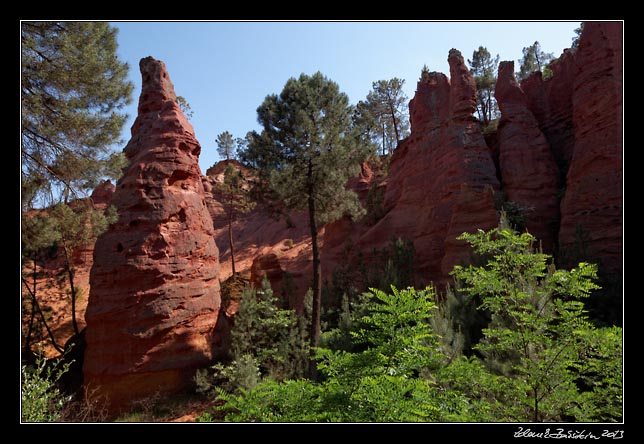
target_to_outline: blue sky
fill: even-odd
[[[138,63],[141,58],[151,56],[165,62],[177,94],[186,98],[195,114],[191,120],[202,147],[200,166],[203,172],[219,160],[215,140],[218,133],[228,130],[236,137],[243,137],[248,130],[258,129],[255,111],[267,95],[280,92],[287,80],[302,73],[310,74],[319,71],[337,83],[353,104],[366,97],[373,81],[398,77],[405,80],[405,93],[412,99],[423,64],[433,71],[449,73],[447,58],[450,48],[459,49],[467,60],[479,46],[485,46],[494,55],[499,54],[501,59],[517,61],[522,55],[522,48],[539,41],[543,50],[559,56],[570,44],[580,21],[570,22],[112,22],[118,30],[119,57],[130,64],[130,78],[135,86],[132,104],[126,110],[130,116],[123,134],[124,141],[130,139],[130,125],[134,122],[141,85]]]

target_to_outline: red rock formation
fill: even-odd
[[[589,257],[584,260],[599,261],[604,272],[622,275],[622,161],[623,119],[622,96],[623,81],[622,68],[622,22],[586,22],[575,58],[577,67],[572,98],[575,141],[569,170],[567,174],[565,195],[561,205],[561,221],[559,239],[562,249],[569,251],[579,247],[581,233]]]
[[[253,261],[251,267],[251,273],[250,282],[257,288],[261,288],[262,282],[264,278],[267,278],[271,284],[271,287],[275,290],[281,283],[284,276],[284,272],[279,262],[278,257],[274,252],[256,257]]]
[[[540,72],[535,72],[521,82],[521,88],[525,95],[527,106],[539,123],[539,127],[547,139],[560,171],[560,179],[565,178],[571,160],[574,143],[574,132],[572,122],[572,101],[573,83],[576,71],[575,54],[575,49],[566,49],[559,58],[552,62],[550,66],[553,74],[550,78],[544,81]]]
[[[251,280],[251,270],[253,263],[258,257],[273,254],[278,258],[279,267],[293,278],[294,294],[289,296],[289,301],[294,302],[293,308],[301,308],[304,295],[310,284],[312,268],[311,244],[308,223],[308,214],[301,212],[290,213],[287,218],[274,213],[265,205],[260,203],[247,214],[239,214],[233,224],[233,233],[235,245],[235,256],[236,272],[246,279]],[[236,161],[221,161],[207,170],[208,174],[201,179],[205,187],[210,190],[205,198],[215,226],[215,240],[220,249],[220,272],[219,277],[221,281],[228,279],[232,273],[228,233],[228,221],[222,205],[211,193],[215,183],[223,181],[223,172],[227,163],[231,163],[243,171],[246,177],[252,177],[252,172]],[[271,281],[276,296],[280,293],[281,280],[275,278]],[[260,279],[255,285],[261,285]]]
[[[100,183],[93,191],[90,197],[95,207],[105,209],[111,203],[115,189],[115,187],[110,180],[105,180]]]
[[[357,236],[347,227],[346,238],[365,253],[366,259],[373,248],[386,248],[393,236],[412,240],[416,251],[415,262],[419,273],[417,283],[446,281],[453,265],[467,260],[470,252],[466,244],[454,239],[464,231],[492,228],[498,224],[498,217],[491,193],[499,188],[494,165],[478,125],[473,116],[475,87],[473,80],[458,51],[452,50],[449,55],[451,86],[444,73],[424,73],[418,84],[416,94],[410,103],[411,133],[399,146],[392,156],[384,200],[385,215],[377,224]],[[325,252],[326,262],[340,261],[343,248],[334,241],[334,252]],[[342,237],[337,226],[333,237],[338,239]],[[325,250],[329,240],[325,237]]]
[[[476,83],[468,69],[460,52],[455,49],[451,49],[448,56],[448,60],[450,68],[450,81],[451,85],[450,92],[450,115],[453,120],[474,121],[473,113],[476,111]]]
[[[136,121],[132,127],[132,137],[124,150],[129,162],[114,192],[113,200],[120,217],[96,242],[90,279],[91,287],[86,315],[87,329],[87,345],[84,364],[85,385],[89,390],[98,389],[97,395],[107,396],[112,407],[117,408],[135,399],[158,393],[177,391],[190,381],[196,367],[205,365],[211,358],[217,340],[213,335],[220,307],[218,250],[214,240],[214,227],[205,204],[198,159],[200,148],[192,127],[178,107],[173,86],[163,63],[148,56],[140,61],[143,84]]]
[[[508,61],[499,64],[495,95],[502,115],[497,132],[499,147],[499,162],[502,179],[502,188],[507,198],[521,207],[525,217],[525,228],[542,242],[543,248],[551,253],[554,248],[559,218],[558,185],[558,169],[553,158],[548,142],[540,130],[536,119],[527,107],[525,96],[515,78],[514,71],[514,62]]]

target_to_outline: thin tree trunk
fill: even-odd
[[[492,118],[492,103],[491,101],[492,93],[491,89],[488,89],[487,100],[488,121],[488,123],[491,122]]]
[[[383,121],[382,128],[382,138],[383,142],[382,143],[382,155],[385,156],[386,154],[386,139],[385,124]]]
[[[44,325],[47,331],[53,346],[60,354],[64,353],[64,349],[57,344],[54,336],[46,321],[46,319],[39,305],[35,295],[29,287],[25,279],[21,278],[24,284],[32,298],[33,303],[41,317]]]
[[[536,388],[535,387],[534,400],[534,416],[533,421],[535,422],[539,422],[538,417],[539,417],[538,410],[538,393]]]
[[[229,205],[230,205],[229,209],[228,226],[228,233],[230,249],[231,260],[232,268],[232,275],[234,276],[236,272],[235,265],[234,252],[233,229],[232,231],[233,213],[233,192],[231,194]]]
[[[395,116],[395,110],[392,103],[390,101],[389,105],[391,117],[393,122],[396,139],[397,144],[400,139],[399,135],[398,126],[397,120]]]
[[[63,240],[63,250],[65,254],[66,262],[66,267],[68,275],[68,279],[70,284],[71,294],[71,308],[72,324],[75,335],[79,335],[80,334],[78,326],[76,319],[76,291],[74,283],[74,272],[73,268],[71,264],[71,260],[70,256],[65,239],[61,239]]]
[[[30,347],[31,337],[33,330],[33,325],[36,313],[36,306],[32,300],[31,307],[31,311],[30,318],[28,324],[28,329],[25,340],[25,344],[24,349],[29,351]],[[36,294],[37,288],[37,267],[36,258],[34,255],[33,262],[33,294]]]
[[[66,261],[66,265],[71,292],[71,309],[72,323],[73,329],[75,336],[80,334],[76,319],[76,292],[74,282],[74,271],[73,269],[69,251],[67,246],[67,242],[64,236],[62,236],[62,243]],[[68,205],[69,191],[69,187],[65,189],[64,200],[65,205]]]
[[[317,369],[314,357],[315,352],[314,348],[319,345],[320,331],[321,295],[321,267],[320,254],[318,242],[318,231],[316,219],[316,212],[314,196],[314,188],[312,180],[312,162],[309,160],[308,171],[308,198],[309,222],[312,241],[313,265],[313,285],[312,316],[310,328],[310,345],[309,378],[314,380],[317,379]]]

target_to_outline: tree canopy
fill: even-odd
[[[122,154],[111,151],[112,145],[119,141],[120,134],[127,117],[121,110],[131,99],[133,84],[127,80],[128,65],[117,58],[116,29],[104,22],[21,22],[21,110],[22,118],[21,149],[23,202],[27,207],[36,202],[44,204],[52,200],[52,196],[78,194],[92,188],[103,177],[118,177],[123,163]]]
[[[529,76],[533,72],[539,71],[543,73],[544,77],[548,77],[552,74],[548,65],[555,58],[553,53],[546,53],[542,50],[539,42],[535,41],[533,45],[523,48],[523,58],[519,60],[520,68],[516,74],[517,80],[521,81]]]
[[[235,157],[235,145],[236,143],[231,132],[225,131],[217,135],[216,141],[217,145],[217,151],[220,157],[225,160],[229,160]]]
[[[349,178],[359,173],[361,164],[367,154],[356,133],[352,131],[351,108],[346,94],[340,92],[338,85],[319,72],[312,75],[301,74],[298,78],[289,79],[280,94],[268,95],[258,110],[258,120],[263,128],[261,133],[253,133],[243,156],[259,168],[271,189],[286,208],[307,211],[309,215],[309,225],[312,239],[313,267],[313,301],[311,331],[311,347],[318,346],[320,323],[321,283],[320,249],[318,243],[318,233],[321,226],[338,219],[347,214],[356,217],[364,213],[354,192],[346,189],[346,184]]]
[[[477,91],[476,101],[477,103],[477,112],[479,120],[485,125],[498,116],[498,107],[494,98],[494,90],[497,78],[497,71],[499,60],[499,55],[493,58],[487,48],[479,46],[478,50],[473,52],[472,59],[468,61],[472,75],[476,83]]]
[[[409,133],[408,98],[402,89],[405,81],[398,78],[393,78],[389,80],[380,80],[372,83],[372,89],[368,94],[366,100],[357,103],[354,113],[354,120],[364,134],[381,147],[383,155],[392,153],[399,141],[406,137]]]

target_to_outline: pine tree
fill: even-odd
[[[596,278],[596,266],[582,262],[572,270],[556,270],[550,262],[552,258],[533,248],[534,238],[527,232],[519,234],[508,228],[498,228],[487,232],[465,233],[457,239],[468,241],[477,253],[489,258],[484,266],[455,267],[453,273],[464,285],[463,289],[472,297],[481,297],[481,309],[489,310],[491,317],[490,323],[483,331],[484,337],[475,347],[484,357],[485,366],[503,388],[497,392],[490,404],[496,412],[496,420],[533,421],[560,421],[572,418],[583,422],[591,416],[614,419],[619,416],[621,401],[621,336],[618,328],[603,340],[600,332],[589,322],[581,300],[599,287],[593,282]],[[605,406],[597,408],[593,403],[602,396],[611,396],[605,401]],[[579,381],[590,381],[585,391]],[[600,367],[608,370],[598,377],[597,371]]]
[[[577,48],[579,45],[579,41],[584,27],[584,23],[582,22],[579,27],[574,29],[575,36],[572,39],[571,48]]]
[[[186,98],[182,96],[178,96],[177,95],[176,100],[181,110],[188,119],[190,119],[193,117],[194,113],[189,103]]]
[[[388,80],[380,80],[372,83],[372,89],[368,94],[366,100],[358,102],[354,114],[354,121],[373,141],[379,141],[382,148],[382,155],[391,154],[399,142],[409,134],[408,98],[402,89],[404,84],[404,80],[395,78]]]
[[[25,22],[21,22],[21,170],[22,238],[23,260],[33,261],[33,271],[24,270],[23,285],[29,296],[31,311],[26,328],[25,348],[29,348],[36,314],[40,314],[54,347],[62,352],[46,322],[37,299],[36,274],[37,264],[43,260],[48,249],[63,246],[65,252],[71,254],[79,239],[79,234],[86,226],[75,219],[69,223],[58,217],[75,213],[67,206],[77,197],[83,195],[105,177],[118,178],[125,161],[124,153],[111,151],[112,145],[118,141],[127,116],[119,110],[130,101],[133,85],[127,79],[128,65],[117,58],[116,30],[104,22]],[[72,309],[74,312],[77,290],[73,284],[73,266],[66,253],[66,270],[72,286]],[[50,207],[50,211],[37,216],[29,211],[36,206]],[[90,212],[79,218],[85,221],[90,218],[98,226],[98,217]],[[74,329],[78,331],[75,313],[72,317]],[[76,212],[86,211],[79,207]]]
[[[319,229],[326,223],[337,220],[347,214],[357,217],[364,213],[354,192],[346,189],[346,181],[359,173],[360,165],[367,155],[358,143],[357,136],[351,132],[351,110],[347,96],[339,91],[338,85],[318,72],[310,76],[303,74],[298,78],[290,78],[279,95],[268,95],[258,110],[258,119],[264,130],[259,134],[255,133],[244,156],[260,168],[270,187],[287,209],[308,210],[313,256],[313,301],[310,340],[312,349],[318,345],[320,332],[321,282],[320,248],[318,238]],[[310,370],[311,376],[316,374],[315,363],[311,359]]]
[[[552,74],[548,64],[555,58],[553,54],[542,51],[540,43],[536,40],[533,45],[523,48],[523,58],[519,60],[520,70],[516,74],[517,80],[521,81],[529,76],[533,72],[539,71],[543,73],[544,78],[548,77]]]
[[[235,140],[230,132],[226,131],[219,134],[216,140],[217,146],[217,150],[220,157],[225,160],[229,160],[235,156]]]
[[[480,120],[485,127],[498,115],[498,108],[494,96],[494,89],[496,82],[496,73],[499,61],[499,55],[493,59],[487,48],[479,46],[478,50],[474,51],[471,60],[467,59],[470,65],[470,69],[476,83],[477,91],[477,112]]]
[[[36,214],[24,218],[22,225],[21,242],[21,248],[23,266],[30,261],[32,266],[29,272],[25,267],[21,278],[22,286],[27,293],[23,293],[23,310],[29,310],[28,320],[24,334],[23,350],[30,351],[31,347],[32,336],[37,327],[37,315],[39,315],[41,324],[46,330],[53,347],[59,352],[63,353],[63,349],[57,342],[38,301],[38,289],[37,285],[38,273],[38,264],[43,262],[47,252],[60,240],[60,232],[56,229],[55,222],[52,218],[42,214]]]
[[[255,205],[250,196],[250,184],[248,179],[244,176],[243,172],[232,164],[227,164],[224,173],[223,182],[215,184],[213,189],[213,193],[220,201],[227,216],[228,226],[228,232],[232,270],[234,276],[236,272],[235,263],[235,256],[233,230],[233,225],[238,215],[247,213],[253,209]]]
[[[118,141],[127,116],[119,111],[130,102],[133,85],[127,79],[128,65],[117,58],[116,30],[105,22],[21,22],[21,111],[22,117],[21,152],[23,187],[28,206],[38,203],[45,206],[61,195],[76,196],[92,188],[105,176],[121,175],[118,166],[122,161],[122,153],[112,153],[111,146]]]

